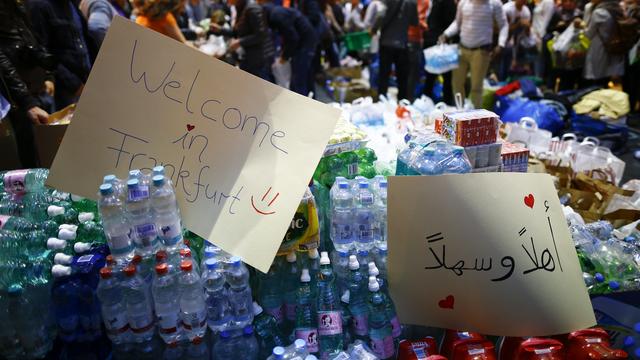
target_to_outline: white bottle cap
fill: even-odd
[[[310,354],[306,356],[304,360],[318,360],[317,357],[311,354]]]
[[[54,264],[65,265],[70,265],[73,259],[73,256],[64,254],[65,253],[56,253],[54,257]]]
[[[77,235],[76,231],[74,231],[67,229],[60,229],[58,235],[59,238],[65,240],[75,240]]]
[[[302,339],[296,339],[294,342],[294,347],[297,351],[302,350],[306,348],[306,341]]]
[[[84,197],[77,195],[72,194],[70,195],[71,201],[78,202],[86,199],[84,198],[86,197]]]
[[[51,250],[60,250],[65,248],[66,246],[66,242],[67,241],[56,238],[49,238],[47,241],[47,248]]]
[[[93,213],[89,212],[80,212],[78,216],[78,221],[81,223],[94,220],[95,217]]]
[[[284,348],[280,346],[276,346],[272,351],[272,353],[276,359],[281,358],[283,357],[285,353],[285,349]]]
[[[349,260],[348,266],[350,270],[355,270],[359,269],[359,263],[356,256],[354,255],[350,255]]]
[[[305,269],[302,270],[302,272],[300,280],[302,282],[310,282],[310,279],[309,270],[305,268]]]
[[[263,312],[263,310],[261,306],[256,302],[253,302],[253,312],[254,316],[256,316]]]
[[[296,261],[296,255],[295,251],[291,251],[293,252],[288,253],[286,257],[287,262],[292,263]]]
[[[369,262],[368,265],[368,271],[370,276],[377,276],[379,275],[379,271],[374,262]]]
[[[82,242],[78,242],[74,244],[74,250],[77,254],[81,254],[86,252],[90,250],[91,248],[91,244]]]
[[[369,291],[373,292],[377,292],[379,289],[379,284],[375,276],[370,276],[369,278],[368,287]]]
[[[49,217],[53,217],[64,214],[65,210],[63,207],[52,205],[50,205],[47,209],[47,213]]]
[[[346,290],[341,297],[341,301],[347,304],[349,304],[350,300],[350,291],[348,290]]]
[[[319,258],[319,254],[317,249],[315,248],[313,248],[308,251],[308,257],[311,259],[317,259]]]
[[[56,277],[62,277],[71,275],[72,271],[71,267],[66,266],[57,264],[53,266],[51,270],[53,276]]]
[[[78,227],[77,225],[69,224],[60,224],[58,228],[59,230],[64,229],[70,230],[76,232]]]
[[[321,252],[320,261],[320,265],[328,265],[330,264],[330,260],[327,252]]]

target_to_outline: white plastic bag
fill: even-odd
[[[424,50],[425,64],[425,70],[430,73],[435,74],[441,74],[457,68],[459,64],[459,50],[457,44],[439,44]]]
[[[290,61],[286,61],[282,64],[277,58],[272,65],[272,72],[276,81],[276,84],[287,89],[289,88],[292,73]]]
[[[566,53],[569,49],[573,39],[576,32],[573,23],[564,31],[560,34],[554,43],[552,47],[555,52]]]

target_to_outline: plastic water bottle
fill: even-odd
[[[360,271],[366,276],[368,270],[367,265],[367,264],[373,260],[372,254],[370,251],[366,250],[359,250],[356,255],[358,263],[359,263],[360,267]],[[365,281],[366,283],[366,278]]]
[[[368,311],[367,298],[366,277],[360,270],[360,265],[356,257],[356,256],[351,255],[349,265],[350,273],[348,285],[349,293],[349,310],[353,320],[352,331],[357,339],[365,340],[368,335]]]
[[[124,211],[124,204],[122,200],[115,191],[113,184],[108,183],[100,185],[100,198],[98,205],[102,220],[103,228],[112,256],[119,261],[128,261],[133,255],[133,244],[130,236],[131,232],[131,227],[127,220]]]
[[[157,229],[151,211],[149,193],[149,187],[140,183],[139,179],[130,179],[127,183],[128,194],[125,204],[129,220],[132,226],[134,237],[133,237],[137,253],[143,256],[149,256],[156,252],[158,245]]]
[[[375,277],[379,284],[380,292],[384,296],[386,313],[392,327],[392,335],[396,344],[399,343],[400,337],[402,333],[402,328],[395,309],[395,305],[392,299],[389,294],[388,289],[388,284],[384,278],[378,277],[379,271],[373,262],[368,264],[370,277]]]
[[[313,249],[309,249],[307,253],[305,266],[309,271],[311,279],[311,284],[312,290],[317,290],[317,280],[320,267],[319,261],[320,257],[318,249],[314,248]]]
[[[233,330],[225,330],[220,333],[219,338],[217,342],[215,342],[214,349],[215,358],[218,360],[235,360],[239,359],[239,347],[240,339],[242,335],[242,330],[238,329]]]
[[[387,185],[388,187],[387,181],[384,179],[379,182],[379,187],[377,192],[375,208],[376,214],[376,223],[377,227],[375,235],[374,245],[378,247],[382,245],[386,246],[387,240]]]
[[[373,195],[369,188],[369,184],[365,181],[361,181],[358,186],[358,191],[356,195],[354,216],[355,222],[355,245],[357,250],[368,250],[372,249],[374,242],[374,230],[377,226],[376,225],[375,207],[374,206]]]
[[[289,357],[292,359],[304,359],[309,353],[307,349],[306,342],[302,339],[296,339],[291,345],[286,348],[286,353],[290,355]]]
[[[9,300],[7,296],[3,294],[0,298],[0,322],[5,325],[0,328],[0,356],[2,356],[8,360],[16,360],[24,357],[23,350],[19,342],[15,327],[13,321],[15,315],[9,312],[8,303]]]
[[[466,157],[464,152],[464,148],[459,146],[453,146],[451,158],[444,162],[443,167],[443,173],[462,174],[471,172],[472,167],[469,161]]]
[[[350,251],[333,251],[332,256],[331,263],[333,264],[336,277],[336,280],[339,291],[344,292],[347,288],[347,281],[349,270],[349,261]]]
[[[123,285],[128,321],[133,334],[133,338],[135,342],[140,343],[152,340],[154,332],[154,325],[153,310],[146,283],[138,274],[134,265],[129,265],[123,269],[126,277]]]
[[[39,226],[35,223],[21,217],[13,216],[0,215],[0,229],[21,232],[35,231],[39,229]]]
[[[258,342],[254,333],[253,326],[249,325],[243,328],[242,335],[239,340],[238,346],[237,359],[242,360],[258,360],[259,349]]]
[[[225,278],[223,270],[220,263],[215,258],[210,258],[205,261],[205,270],[203,274],[203,282],[205,290],[207,313],[207,317],[208,327],[215,333],[219,332],[228,327],[232,320],[232,316],[227,291],[225,287]]]
[[[275,346],[272,351],[271,356],[268,357],[267,360],[284,360],[286,355],[286,351],[284,347],[280,346]]]
[[[349,290],[346,290],[341,297],[341,301],[343,333],[344,340],[343,341],[344,344],[350,344],[353,339],[353,318],[349,308],[350,300],[350,294]]]
[[[192,262],[192,265],[194,269],[197,273],[200,273],[200,271],[198,263],[193,259],[191,249],[187,247],[180,248],[180,249],[178,253],[180,257],[180,261],[184,261],[187,260]]]
[[[126,313],[126,309],[123,292],[118,280],[113,274],[111,267],[105,267],[100,270],[100,281],[97,290],[97,295],[101,304],[102,316],[108,337],[114,344],[118,345],[129,341],[131,334]]]
[[[262,307],[255,302],[253,304],[253,312],[254,316],[253,325],[260,344],[260,358],[265,358],[270,354],[269,350],[277,346],[283,346],[286,344],[285,337],[279,329],[277,321],[274,316],[264,311]]]
[[[238,328],[243,328],[248,325],[253,321],[253,302],[251,292],[249,285],[249,274],[247,268],[242,262],[239,257],[234,256],[230,260],[230,264],[229,269],[225,272],[226,281],[229,286],[229,301],[233,318],[233,327]]]
[[[25,169],[0,172],[0,193],[5,192],[13,194],[22,194],[43,191],[45,182],[48,176],[48,169],[35,168],[37,169]]]
[[[207,328],[207,324],[206,320],[207,312],[202,285],[199,275],[193,270],[193,263],[189,260],[183,260],[180,267],[182,273],[179,280],[180,290],[180,307],[182,322],[189,340],[204,337]]]
[[[387,258],[388,254],[387,245],[382,244],[376,248],[376,250],[374,253],[374,261],[376,266],[380,272],[380,277],[387,281]]]
[[[336,191],[332,201],[333,205],[331,217],[331,238],[334,244],[334,247],[339,251],[348,251],[352,248],[354,240],[353,221],[353,213],[354,199],[347,182],[338,182],[338,190]]]
[[[55,318],[58,330],[58,335],[63,342],[72,342],[76,340],[80,320],[78,312],[79,305],[78,296],[79,292],[78,283],[75,279],[70,278],[71,272],[71,268],[66,266],[61,267],[54,265],[51,271],[55,280],[52,291],[52,301],[55,313]]]
[[[310,353],[315,353],[319,352],[318,339],[316,300],[313,296],[310,286],[310,278],[308,269],[303,269],[300,279],[300,285],[298,289],[298,302],[296,308],[296,313],[295,338],[302,339],[306,342],[307,348]]]
[[[209,360],[210,358],[209,349],[207,343],[201,338],[194,338],[189,344],[186,350],[186,359],[191,360]]]
[[[284,310],[283,287],[282,280],[280,276],[280,262],[276,259],[272,264],[268,272],[260,277],[258,296],[260,302],[265,312],[273,316],[276,320],[278,324],[282,324],[284,320]]]
[[[317,307],[318,319],[318,331],[320,347],[320,357],[325,358],[332,354],[341,351],[343,347],[342,322],[342,315],[333,271],[327,252],[321,253],[320,270],[318,289],[318,303]]]
[[[288,334],[293,327],[295,322],[295,314],[297,290],[299,281],[298,281],[300,274],[298,269],[296,253],[293,251],[287,254],[282,276],[284,296],[285,330]]]
[[[25,291],[21,285],[14,284],[8,287],[8,307],[9,313],[14,315],[13,325],[23,350],[26,358],[41,358],[45,356],[52,347],[52,341],[44,324],[40,319],[44,315],[38,312],[38,305],[33,301],[40,301],[43,299],[29,299],[29,293]]]
[[[159,335],[166,344],[170,344],[178,341],[182,332],[182,328],[180,318],[180,307],[179,298],[180,290],[175,276],[169,272],[169,267],[167,263],[163,263],[155,266],[155,275],[152,285],[152,293],[154,301],[155,312],[158,324]]]
[[[393,359],[395,352],[393,338],[391,332],[391,325],[388,320],[385,308],[385,301],[384,296],[379,290],[379,284],[375,277],[369,277],[368,287],[369,291],[368,305],[369,307],[369,315],[368,320],[370,344],[373,351],[380,359]]]
[[[157,175],[153,177],[153,190],[151,194],[151,202],[159,237],[162,243],[169,252],[177,251],[182,239],[182,229],[180,216],[177,204],[174,190],[163,175]]]
[[[414,142],[409,142],[407,147],[405,148],[398,154],[396,166],[396,175],[418,175],[418,173],[412,169],[411,170],[410,164],[412,164],[415,157],[417,153],[418,144]]]

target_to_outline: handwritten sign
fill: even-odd
[[[511,336],[541,336],[563,333],[593,326],[595,320],[576,254],[558,198],[550,177],[545,174],[490,173],[461,175],[390,177],[388,203],[389,239],[389,283],[401,322],[479,332],[485,334]]]
[[[316,165],[339,117],[339,111],[264,81],[152,31],[143,28],[117,16],[107,35],[69,127],[53,164],[47,185],[86,197],[96,198],[97,189],[104,175],[112,172],[125,179],[130,169],[151,169],[157,165],[165,165],[166,174],[174,183],[186,227],[266,273],[284,236]]]

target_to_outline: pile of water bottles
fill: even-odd
[[[459,174],[468,173],[472,171],[472,166],[467,156],[463,147],[454,145],[446,141],[437,134],[427,134],[414,137],[409,137],[405,138],[407,145],[404,149],[399,152],[396,164],[396,175],[426,175]]]
[[[375,151],[367,147],[363,147],[352,151],[347,151],[322,157],[314,173],[313,178],[325,186],[330,187],[332,186],[336,177],[341,177],[352,178],[355,176],[364,176],[371,179],[376,173],[374,163],[377,159]]]

